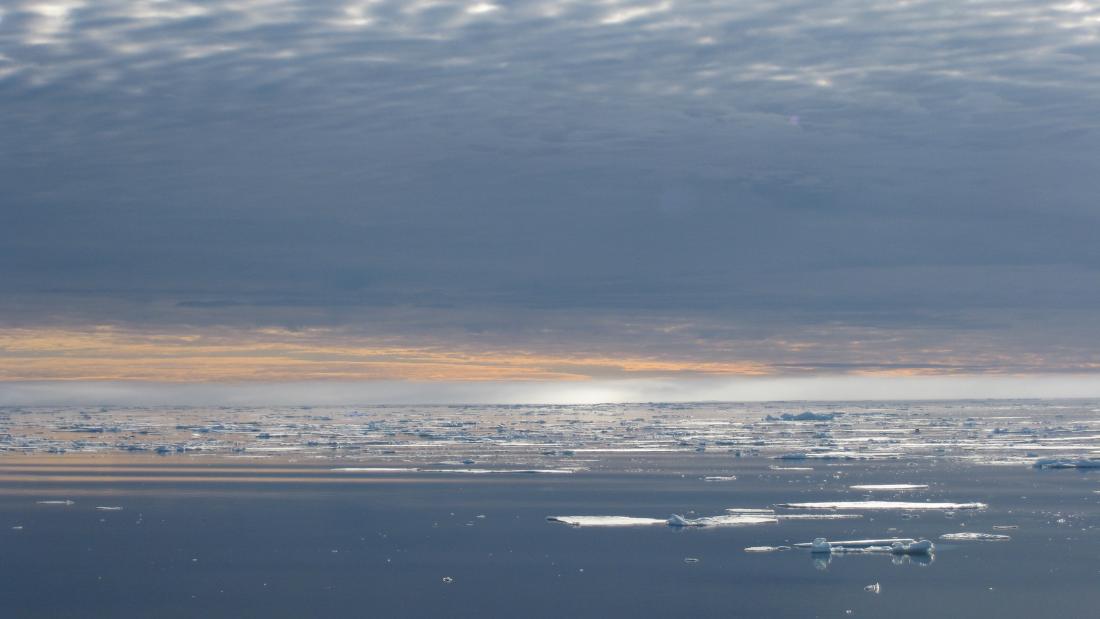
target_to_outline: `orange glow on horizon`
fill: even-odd
[[[578,381],[601,377],[656,375],[762,376],[772,373],[768,365],[749,361],[700,361],[630,356],[611,356],[580,354],[574,356],[506,351],[474,351],[428,346],[404,346],[344,337],[328,330],[293,331],[274,329],[259,329],[226,333],[146,333],[107,327],[85,329],[0,329],[0,381],[57,380],[204,382],[332,380],[420,380],[431,381],[552,380]]]

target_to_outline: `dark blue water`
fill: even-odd
[[[77,460],[63,456],[0,460],[0,611],[4,617],[508,617],[653,617],[690,616],[757,617],[1098,616],[1100,589],[1100,472],[1051,471],[930,461],[815,465],[812,472],[772,471],[773,461],[705,455],[613,459],[599,470],[569,475],[462,476],[421,474],[337,479],[323,466],[196,463],[187,459]],[[584,514],[664,517],[672,513],[720,514],[726,507],[766,507],[778,502],[865,498],[848,484],[903,482],[932,484],[922,493],[877,494],[872,498],[987,502],[990,509],[948,517],[938,511],[904,519],[901,513],[867,513],[861,520],[792,522],[736,528],[678,530],[665,527],[577,528],[546,522],[546,516]],[[938,542],[934,561],[928,564],[882,556],[840,556],[817,562],[804,550],[750,555],[743,547],[808,541],[815,538],[928,537]],[[940,534],[957,531],[1007,532],[1011,542],[939,542]],[[737,474],[737,481],[710,483],[699,479],[707,474]],[[72,506],[36,504],[36,500],[72,499]],[[123,511],[98,511],[95,506],[123,506]],[[1017,525],[1019,529],[993,531],[993,525]],[[863,590],[877,581],[880,594]]]

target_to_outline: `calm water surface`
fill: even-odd
[[[5,617],[486,617],[657,617],[682,616],[764,617],[1097,616],[1100,600],[1100,471],[1042,471],[1020,466],[985,466],[946,461],[813,463],[813,471],[775,471],[776,460],[704,454],[604,458],[599,468],[570,475],[449,475],[416,473],[339,476],[324,465],[187,458],[38,456],[0,459],[0,608]],[[747,527],[681,530],[665,527],[577,528],[545,521],[551,515],[620,515],[665,517],[672,513],[719,514],[728,507],[764,507],[795,500],[859,500],[869,495],[847,487],[858,483],[928,483],[932,488],[914,493],[875,493],[873,499],[983,501],[990,507],[982,512],[867,513],[859,520],[785,522]],[[826,563],[801,550],[761,554],[744,553],[744,547],[808,541],[815,538],[926,537],[938,542],[934,561],[926,563],[878,555],[836,556]],[[1011,534],[1009,542],[941,543],[939,535],[960,530]],[[705,482],[705,475],[737,475],[735,482]],[[44,500],[73,500],[73,505],[40,504]],[[1016,530],[993,530],[994,525],[1017,525]],[[880,594],[863,590],[877,581]]]

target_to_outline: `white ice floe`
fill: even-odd
[[[835,501],[833,502],[817,502],[785,503],[777,504],[777,507],[795,509],[851,509],[874,510],[977,510],[988,508],[986,504],[978,502],[959,503],[939,502],[872,501]]]
[[[340,468],[333,468],[329,471],[336,472],[376,473],[392,473],[417,472],[421,469],[415,468],[383,467],[342,467]]]
[[[813,542],[797,544],[794,546],[804,548],[809,547],[813,554],[851,553],[888,553],[898,555],[927,555],[934,552],[934,544],[928,540],[915,540],[908,538],[897,538],[866,540],[851,540],[829,541],[824,538],[816,538]]]
[[[667,519],[621,516],[551,516],[546,519],[552,522],[557,522],[579,527],[609,527],[632,526],[666,525]]]
[[[778,523],[776,517],[771,514],[738,513],[718,516],[707,516],[696,518],[688,518],[675,514],[671,515],[667,520],[668,526],[681,527],[735,526],[743,525],[770,524]]]
[[[753,546],[744,548],[744,552],[757,553],[775,552],[777,551],[790,550],[790,546]]]
[[[490,469],[466,468],[464,469],[420,469],[420,472],[429,473],[445,473],[468,474],[572,474],[581,469]]]
[[[738,478],[732,474],[727,476],[705,476],[702,480],[709,482],[715,482],[734,481]]]
[[[826,514],[782,514],[776,515],[777,519],[782,521],[791,520],[835,520],[858,519],[863,518],[863,514],[846,514],[828,513]]]
[[[863,590],[877,594],[881,593],[881,587],[880,583],[876,582],[876,583],[869,585],[865,586]]]
[[[119,506],[96,506],[95,509],[101,511],[119,511],[123,510],[123,507]]]
[[[731,514],[764,514],[773,515],[775,510],[768,508],[728,508],[724,511]]]
[[[891,491],[926,489],[930,487],[926,484],[861,484],[849,486],[851,488],[849,489],[874,491],[878,490]]]
[[[776,466],[769,466],[769,470],[784,471],[814,471],[813,467],[798,467],[790,466],[792,467]]]
[[[1012,538],[1008,535],[973,532],[958,532],[956,533],[950,533],[941,535],[939,539],[953,541],[1007,541]]]
[[[65,505],[70,506],[76,503],[71,500],[41,500],[36,502],[37,504],[50,505]]]

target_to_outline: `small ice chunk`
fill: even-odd
[[[548,516],[547,520],[551,522],[557,522],[579,527],[605,527],[662,525],[667,524],[667,520],[663,519],[625,516],[585,516]]]
[[[992,528],[995,530],[1014,530],[1019,528],[1018,525],[994,525]]]
[[[974,532],[958,532],[940,535],[940,539],[952,541],[1007,541],[1012,538],[1008,535]]]
[[[684,563],[688,564],[692,564],[699,563],[700,559],[693,557],[688,557],[684,558]]]
[[[814,471],[813,467],[795,467],[773,466],[769,466],[769,470],[784,471]]]
[[[877,491],[875,490],[895,491],[906,490],[925,489],[929,487],[927,484],[863,484],[848,486],[852,489],[859,490]]]
[[[778,507],[794,509],[852,509],[875,510],[963,510],[968,509],[979,510],[988,508],[986,504],[978,502],[960,503],[938,502],[873,501],[835,501],[827,502],[781,503]]]
[[[443,578],[442,576],[442,582],[446,584],[450,584],[454,582],[454,581],[453,577],[448,576],[444,576]]]
[[[872,593],[879,594],[881,591],[881,587],[880,583],[876,582],[876,583],[870,585],[864,586],[864,590]]]
[[[711,482],[715,482],[734,481],[738,478],[732,474],[728,476],[707,476],[703,478],[704,481]]]
[[[63,505],[70,506],[75,504],[75,502],[71,500],[41,500],[36,502],[37,504],[50,505]]]
[[[786,550],[790,547],[782,546],[753,546],[744,548],[745,552],[756,553],[777,552],[775,551]]]
[[[101,511],[119,511],[123,510],[123,507],[119,506],[96,506],[95,509]]]

